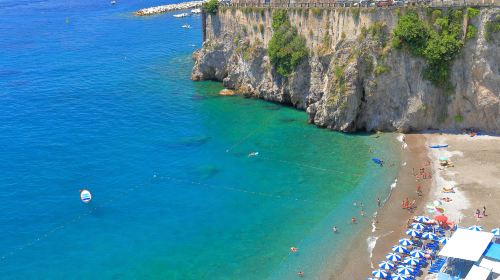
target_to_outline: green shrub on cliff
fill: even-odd
[[[217,12],[219,5],[219,4],[218,0],[208,0],[207,2],[203,3],[202,8],[204,12],[209,13],[215,14]]]
[[[463,12],[460,10],[451,10],[441,15],[437,13],[433,16],[437,16],[432,26],[427,22],[423,21],[416,12],[411,12],[401,17],[394,31],[393,46],[397,48],[407,48],[412,54],[423,57],[427,62],[427,66],[422,76],[435,84],[444,88],[449,88],[449,69],[452,61],[463,47],[462,34]]]
[[[305,40],[298,33],[296,28],[292,26],[288,18],[287,10],[277,10],[273,12],[272,28],[273,30],[273,36],[269,42],[268,51],[271,63],[275,68],[278,73],[284,76],[287,76],[291,74],[299,63],[308,55],[308,51]]]
[[[493,39],[493,34],[496,33],[500,32],[500,15],[497,15],[495,19],[490,21],[486,23],[485,28],[485,37],[487,41],[492,41]]]

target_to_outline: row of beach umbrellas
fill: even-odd
[[[393,252],[386,255],[386,260],[378,264],[380,269],[372,271],[372,275],[377,278],[368,278],[368,280],[373,279],[388,278],[389,274],[386,270],[391,270],[397,267],[397,274],[392,274],[388,279],[399,280],[408,280],[407,276],[413,274],[415,270],[414,265],[415,267],[426,254],[421,250],[417,249],[410,251],[405,247],[408,246],[414,245],[414,241],[407,238],[399,239],[399,244],[392,247]],[[417,216],[414,220],[418,222],[412,224],[410,229],[406,230],[406,234],[412,237],[416,237],[424,239],[437,240],[442,244],[446,244],[449,238],[445,237],[440,237],[432,232],[420,232],[427,227],[423,223],[427,223],[431,220],[425,216]],[[468,230],[479,231],[483,231],[483,227],[475,225],[467,228]],[[496,237],[500,237],[500,228],[496,228],[491,231]],[[447,217],[443,215],[443,217],[434,217],[440,219],[438,222],[446,222]],[[409,256],[402,261],[402,257],[398,253],[408,254]],[[396,267],[395,262],[402,262],[403,264]]]

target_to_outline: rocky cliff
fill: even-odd
[[[487,25],[500,17],[500,8],[481,8],[478,16],[468,19],[465,15],[463,28],[466,35],[468,26],[472,25],[478,30],[470,39],[464,39],[463,47],[453,60],[449,74],[449,86],[445,88],[424,78],[423,73],[427,63],[424,59],[411,53],[404,48],[394,48],[391,44],[392,33],[405,9],[352,8],[348,9],[288,9],[289,21],[305,40],[309,51],[306,59],[302,59],[290,75],[285,76],[278,73],[270,60],[267,49],[273,33],[271,9],[249,9],[223,8],[214,15],[206,15],[206,39],[202,48],[193,54],[195,65],[192,72],[192,80],[220,80],[224,86],[244,95],[289,105],[306,111],[311,122],[319,126],[342,131],[419,131],[429,129],[453,130],[472,128],[494,133],[500,133],[500,35],[488,30]],[[431,13],[424,9],[416,11],[424,18],[432,17]]]

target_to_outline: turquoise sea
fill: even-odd
[[[307,279],[316,279],[331,264],[332,256],[342,257],[341,252],[362,226],[369,226],[370,218],[361,218],[352,201],[363,201],[368,217],[376,210],[376,196],[386,197],[397,172],[395,167],[380,168],[371,162],[371,157],[378,156],[398,165],[399,147],[394,135],[347,135],[309,126],[304,112],[257,100],[217,96],[222,85],[212,82],[193,82],[189,79],[192,66],[191,53],[201,46],[201,21],[199,15],[178,20],[170,14],[140,18],[130,13],[140,8],[166,3],[158,0],[120,0],[113,6],[106,0],[0,0],[0,279],[295,279],[297,271],[304,271]],[[78,199],[81,188],[88,188],[93,193],[93,201],[86,206]],[[360,225],[348,225],[352,216],[360,218]],[[298,253],[290,254],[291,246],[299,247]],[[339,228],[338,235],[331,232],[333,224]],[[257,157],[247,157],[250,152],[260,152]],[[194,28],[187,30],[180,27],[186,23]]]

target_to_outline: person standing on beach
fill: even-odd
[[[379,197],[377,197],[377,205],[380,209],[381,205],[381,201]]]
[[[487,216],[486,213],[486,208],[487,207],[483,206],[483,217]]]

